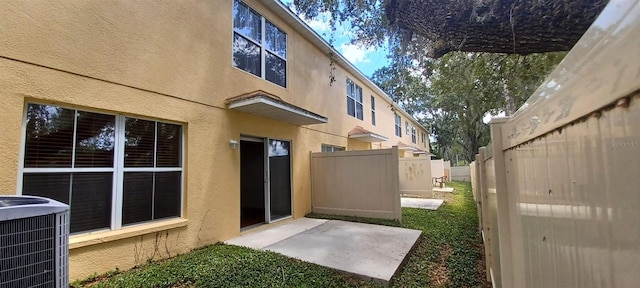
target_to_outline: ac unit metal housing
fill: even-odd
[[[68,287],[68,245],[69,223],[69,206],[65,204],[49,199],[35,196],[0,196],[0,288],[27,287]]]

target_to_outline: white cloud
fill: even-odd
[[[329,26],[328,21],[314,20],[306,20],[306,23],[314,30],[319,33],[322,33],[327,31],[328,29],[329,31]]]
[[[372,47],[359,47],[359,46],[346,43],[342,43],[340,47],[342,55],[346,58],[352,63],[365,63],[369,62],[368,54],[376,50]]]
[[[301,19],[315,31],[318,33],[322,33],[326,32],[330,30],[329,22],[331,18],[331,15],[327,12],[323,12],[318,15],[315,19],[309,19],[305,17],[303,16],[305,15],[299,15]]]

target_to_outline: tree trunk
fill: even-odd
[[[607,4],[609,0],[436,0],[388,0],[385,9],[391,25],[405,31],[407,35],[417,34],[431,41],[429,56],[438,58],[451,51],[505,53],[527,55],[527,54],[570,50]]]
[[[505,116],[510,116],[514,114],[517,109],[516,102],[515,104],[516,101],[511,91],[507,89],[505,89],[505,100],[506,104],[505,111]]]

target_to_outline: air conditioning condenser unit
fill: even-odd
[[[68,245],[69,223],[69,205],[45,198],[32,196],[0,196],[0,288],[27,287],[68,287]]]

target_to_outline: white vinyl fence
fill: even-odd
[[[510,118],[491,121],[491,145],[481,149],[470,169],[487,256],[487,275],[495,287],[636,287],[640,284],[640,172],[640,52],[640,1],[611,1],[600,16],[573,49],[520,110]]]

